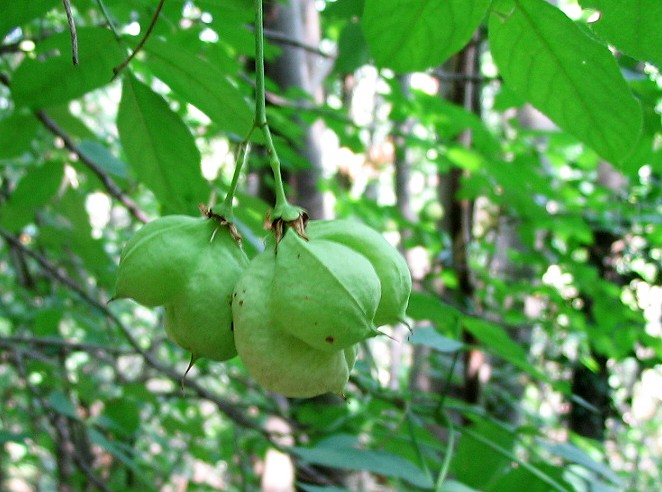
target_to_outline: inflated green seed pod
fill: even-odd
[[[330,220],[326,221],[309,221],[306,231],[311,241],[321,239],[334,241],[352,249],[369,260],[380,279],[381,289],[381,299],[374,318],[374,324],[378,326],[395,323],[404,319],[412,286],[411,274],[404,258],[379,232],[359,222],[348,220]]]
[[[281,308],[272,302],[273,283],[276,267],[276,258],[273,250],[267,250],[253,260],[235,287],[232,306],[234,322],[235,343],[240,357],[252,377],[267,390],[277,392],[289,397],[307,398],[330,392],[341,394],[349,376],[351,355],[342,350],[331,352],[316,350],[301,340],[275,327],[272,318],[280,316]]]
[[[147,307],[153,307],[166,304],[179,292],[193,264],[197,261],[196,252],[202,244],[208,243],[216,224],[208,219],[177,215],[172,215],[159,218],[143,226],[127,243],[121,252],[118,276],[116,281],[114,298],[130,298]]]
[[[271,302],[275,312],[271,319],[275,327],[303,341],[310,346],[320,351],[335,351],[344,349],[378,333],[372,321],[380,299],[380,281],[371,264],[366,258],[340,243],[321,239],[304,240],[295,231],[289,229],[277,247]]]
[[[232,312],[231,303],[233,289],[239,277],[247,266],[248,260],[244,253],[231,236],[227,229],[222,228],[217,231],[212,242],[208,241],[196,251],[197,261],[189,272],[180,292],[166,305],[165,328],[169,338],[183,348],[191,352],[194,358],[203,357],[215,360],[228,360],[236,355],[232,325]]]
[[[121,255],[115,298],[131,298],[143,305],[150,307],[165,305],[166,309],[165,326],[168,336],[181,347],[192,352],[193,358],[204,357],[216,360],[225,360],[236,355],[232,331],[231,294],[237,280],[248,264],[248,258],[227,229],[211,219],[175,215],[163,217],[143,226],[126,245]]]

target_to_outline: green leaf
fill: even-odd
[[[78,420],[79,418],[74,405],[66,394],[59,390],[55,390],[49,395],[48,402],[51,408],[58,413],[67,417]]]
[[[522,346],[513,341],[502,327],[496,324],[477,318],[472,318],[467,316],[463,318],[462,322],[465,329],[475,336],[486,350],[496,355],[509,362],[520,369],[536,377],[547,380],[546,376],[540,371],[528,362],[526,353]]]
[[[15,1],[7,0],[2,3],[2,14],[0,17],[0,40],[10,31],[14,28],[21,26],[35,18],[44,14],[54,7],[62,4],[57,0],[27,0]]]
[[[103,415],[111,421],[112,427],[116,429],[124,435],[131,436],[135,434],[139,429],[141,424],[140,411],[140,406],[134,399],[118,398],[106,402],[105,410]]]
[[[107,451],[135,473],[135,477],[143,484],[147,484],[144,471],[140,469],[139,464],[123,449],[121,445],[110,440],[100,432],[93,428],[89,428],[88,433],[91,442],[99,446]]]
[[[63,315],[63,309],[52,307],[50,308],[45,308],[37,312],[33,321],[32,329],[32,333],[37,336],[42,337],[59,336],[59,325]]]
[[[440,334],[432,327],[427,327],[425,328],[416,328],[413,335],[409,339],[410,343],[416,345],[423,345],[443,353],[452,353],[464,349],[464,344],[455,340],[446,337]]]
[[[56,193],[62,181],[64,170],[63,164],[56,162],[48,162],[41,166],[32,168],[21,180],[7,202],[0,208],[0,223],[3,227],[12,232],[18,232],[26,225],[34,220],[36,210],[46,204]]]
[[[440,326],[448,328],[456,328],[458,320],[462,318],[462,313],[455,308],[447,304],[441,302],[438,297],[432,295],[427,293],[415,291],[411,294],[407,311],[408,316],[416,320],[429,320],[437,322]]]
[[[316,486],[308,484],[301,483],[297,483],[297,488],[305,492],[351,492],[349,489],[332,486]]]
[[[607,465],[596,461],[584,451],[578,447],[570,443],[557,443],[549,445],[542,444],[551,453],[568,461],[582,466],[587,469],[597,473],[601,475],[615,484],[622,485],[620,477]]]
[[[370,56],[366,42],[360,24],[355,22],[348,22],[343,29],[338,40],[338,56],[335,63],[335,70],[341,74],[345,74],[353,72],[362,66],[368,64]]]
[[[126,164],[111,153],[106,146],[97,141],[83,140],[78,147],[82,154],[94,161],[99,167],[109,174],[117,177],[124,178],[128,178],[128,173]]]
[[[72,276],[77,277],[80,273],[81,264],[85,266],[87,272],[93,273],[94,278],[99,285],[109,286],[114,284],[116,269],[116,264],[104,248],[104,242],[100,239],[94,238],[90,222],[90,218],[86,209],[86,195],[71,188],[52,205],[53,213],[49,222],[41,225],[39,237],[40,245],[70,257],[74,255],[82,261],[68,263]]]
[[[601,37],[614,45],[620,50],[633,57],[641,60],[652,62],[662,69],[662,3],[658,0],[600,0],[579,0],[583,8],[594,8],[600,12],[599,20],[590,24],[593,31]]]
[[[514,467],[508,470],[504,475],[500,477],[495,485],[490,488],[491,492],[511,492],[518,489],[524,483],[526,483],[526,492],[549,492],[552,484],[558,487],[556,490],[567,491],[576,490],[564,478],[564,472],[563,468],[545,463],[532,462],[530,464],[534,467],[535,473],[524,467]],[[595,482],[592,482],[592,490],[599,491],[600,489]]]
[[[479,492],[478,490],[470,487],[460,482],[453,480],[448,480],[444,482],[440,492]]]
[[[25,432],[17,433],[9,431],[0,430],[0,446],[4,446],[8,442],[22,443],[31,436],[30,434]]]
[[[0,121],[0,159],[5,159],[18,156],[30,149],[32,141],[37,131],[39,125],[37,119],[31,114],[24,114],[15,112]]]
[[[485,440],[495,444],[508,452],[512,452],[516,439],[515,434],[492,422],[477,417],[471,426],[472,431],[483,439],[476,439],[472,434],[463,434],[460,440],[452,462],[451,469],[457,479],[463,483],[479,490],[485,490],[492,481],[498,478],[511,463],[507,455],[496,453],[482,441]]]
[[[206,202],[209,194],[208,187],[201,175],[200,165],[201,157],[194,140],[188,128],[178,115],[172,111],[164,99],[130,74],[124,79],[122,95],[117,118],[117,125],[121,142],[129,162],[141,182],[150,189],[161,203],[169,205],[171,213],[187,213],[197,215],[197,203]]]
[[[96,134],[90,130],[82,120],[72,114],[68,103],[64,103],[59,105],[49,107],[47,113],[50,118],[55,121],[62,130],[71,137],[75,137],[81,139],[88,139],[93,140],[97,138]]]
[[[458,51],[468,42],[486,13],[490,0],[366,0],[362,21],[365,37],[378,66],[392,69],[400,73],[405,72],[418,71],[441,64],[449,57]]]
[[[59,33],[48,38],[38,45],[37,57],[27,58],[23,61],[14,74],[11,85],[12,93],[17,106],[24,105],[36,109],[59,104],[79,97],[110,82],[113,76],[113,67],[121,63],[123,55],[117,41],[108,29],[87,27],[78,29],[79,65],[74,67],[71,57],[70,35],[68,31]]]
[[[335,468],[355,470],[363,470],[387,477],[401,479],[417,487],[424,488],[431,488],[433,484],[428,476],[416,466],[409,461],[394,454],[382,451],[363,450],[351,447],[337,447],[321,447],[312,448],[296,447],[292,448],[293,453],[306,462],[319,465]]]
[[[186,51],[174,44],[153,39],[145,48],[149,54],[148,65],[155,75],[171,87],[171,89],[203,112],[224,130],[236,134],[241,140],[246,136],[253,123],[253,111],[251,106],[240,91],[228,80],[227,76],[214,65],[192,53]]]
[[[617,163],[626,158],[637,142],[642,127],[642,117],[640,105],[630,91],[610,51],[605,47],[587,36],[557,8],[542,0],[501,0],[496,2],[489,22],[489,37],[492,54],[506,83],[518,94],[529,101],[562,128],[593,148],[607,160]]]

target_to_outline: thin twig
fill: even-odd
[[[33,345],[39,347],[56,347],[73,351],[96,352],[104,352],[115,355],[123,355],[132,354],[129,350],[116,347],[110,347],[102,345],[75,341],[62,338],[23,336],[12,336],[0,337],[0,344],[14,345],[18,344]]]
[[[270,41],[276,44],[289,46],[302,49],[305,51],[312,53],[324,58],[333,59],[337,58],[336,54],[325,51],[320,48],[297,40],[289,37],[284,33],[268,29],[264,29],[264,37]],[[256,29],[252,26],[248,28],[254,31]]]
[[[71,38],[72,52],[72,57],[73,65],[76,66],[79,64],[78,51],[78,41],[76,28],[71,8],[70,0],[63,0],[63,3],[66,14]]]
[[[108,26],[115,37],[119,41],[121,37],[117,30],[111,17],[105,5],[102,0],[96,0],[97,3],[105,19]]]
[[[145,223],[149,221],[146,215],[133,200],[129,198],[113,180],[99,166],[82,151],[78,147],[67,133],[62,130],[53,119],[51,119],[45,111],[40,110],[36,112],[37,118],[43,123],[46,128],[63,141],[65,147],[77,155],[83,164],[87,166],[101,181],[111,196],[121,202],[138,221]]]
[[[145,34],[135,49],[127,59],[121,64],[113,69],[114,74],[113,78],[117,77],[117,76],[131,61],[143,47],[150,35],[155,26],[165,1],[166,0],[160,0],[157,6],[155,13]]]

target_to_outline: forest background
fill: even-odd
[[[408,310],[412,333],[404,324],[385,328],[387,335],[364,343],[345,395],[292,400],[262,390],[237,359],[224,363],[199,360],[181,384],[189,357],[164,336],[162,312],[122,300],[111,303],[120,249],[141,225],[167,213],[198,214],[198,203],[217,204],[227,191],[241,144],[253,122],[255,4],[250,0],[74,0],[70,17],[61,1],[51,0],[0,1],[0,490],[30,490],[435,491],[658,491],[662,483],[662,284],[662,186],[662,4],[657,0],[561,0],[552,4],[542,0],[293,0],[265,2],[268,115],[292,202],[306,208],[313,219],[337,217],[359,220],[380,231],[406,256],[415,283]],[[259,139],[254,139],[238,194],[235,221],[250,257],[263,248],[265,214],[274,201],[271,172]]]

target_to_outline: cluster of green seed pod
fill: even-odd
[[[226,360],[238,354],[252,377],[266,389],[291,397],[311,397],[330,392],[342,394],[356,359],[359,342],[379,333],[378,326],[403,320],[411,289],[411,277],[404,258],[376,231],[359,223],[345,220],[313,221],[307,225],[304,238],[295,228],[289,228],[250,262],[231,231],[212,218],[168,216],[147,224],[127,243],[121,255],[115,298],[130,298],[146,306],[165,306],[165,330],[170,339],[192,353],[193,359],[204,357],[215,360]]]

